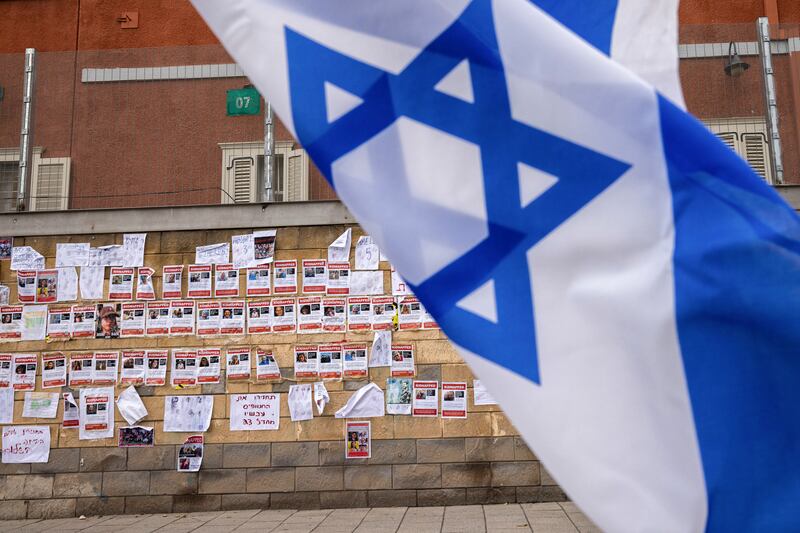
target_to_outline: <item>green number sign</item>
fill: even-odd
[[[256,115],[260,113],[260,96],[258,92],[255,88],[250,87],[240,89],[228,90],[226,96],[227,112],[227,116]]]

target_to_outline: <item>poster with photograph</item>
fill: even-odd
[[[343,376],[347,379],[360,379],[368,376],[367,343],[349,343],[342,345],[343,357]]]
[[[62,393],[63,409],[62,427],[68,429],[74,429],[79,427],[79,410],[78,401],[74,399],[73,393],[69,392],[67,393]]]
[[[393,415],[411,415],[412,393],[412,380],[409,378],[387,378],[386,403],[386,413]]]
[[[221,348],[201,348],[197,350],[198,365],[197,384],[210,384],[219,383],[220,379],[221,359]]]
[[[0,237],[0,260],[11,260],[12,255],[13,243],[13,237]]]
[[[391,349],[391,377],[412,377],[415,375],[414,350],[412,344],[392,344]]]
[[[93,380],[94,356],[94,352],[79,352],[77,353],[71,353],[69,363],[70,367],[69,376],[69,386],[74,387],[91,385]]]
[[[239,297],[239,268],[235,267],[231,262],[224,264],[219,264],[215,265],[214,298],[226,297]]]
[[[154,427],[132,426],[119,428],[118,443],[118,447],[122,448],[135,447],[150,447],[154,446]]]
[[[126,267],[113,267],[110,269],[109,288],[109,300],[133,300],[133,294],[134,268]]]
[[[200,265],[196,264],[188,266],[188,278],[189,276],[187,298],[210,298],[212,295],[212,273],[213,265],[209,264]]]
[[[350,293],[350,264],[346,262],[340,263],[328,263],[328,274],[326,288],[326,295],[336,295],[345,296]]]
[[[250,347],[238,347],[226,349],[226,375],[228,380],[249,380],[251,374],[250,351]]]
[[[177,463],[177,472],[196,472],[200,470],[202,464],[204,445],[204,439],[203,435],[195,435],[187,438],[178,450]]]
[[[269,296],[271,293],[271,269],[269,264],[247,268],[246,292],[246,296],[250,297],[263,296]]]
[[[123,385],[143,385],[145,381],[146,364],[145,359],[145,350],[123,350],[121,353],[121,368],[120,383]]]
[[[172,349],[172,361],[170,383],[173,386],[195,386],[197,382],[198,369],[197,364],[197,351],[194,349]]]
[[[266,300],[262,301],[247,301],[247,334],[259,334],[270,333],[272,329],[272,324],[271,315],[272,307],[270,301]]]
[[[271,350],[265,350],[260,348],[256,350],[256,378],[260,381],[270,381],[281,380],[281,374],[277,363]]]
[[[390,296],[373,296],[371,300],[372,313],[371,316],[371,326],[373,331],[384,330],[389,330],[393,329],[393,325],[395,310],[394,298]]]
[[[348,331],[369,331],[371,328],[371,301],[369,296],[352,296],[347,299],[348,303],[348,310],[347,323]]]
[[[294,363],[295,379],[318,379],[319,375],[318,358],[318,345],[294,345]]]
[[[31,303],[35,302],[36,296],[36,278],[37,272],[32,270],[20,270],[15,274],[17,275],[18,295],[18,301],[21,303]]]
[[[442,382],[441,392],[442,396],[441,403],[441,414],[442,418],[457,418],[462,419],[467,418],[467,386],[466,382]]]
[[[245,302],[241,300],[227,300],[221,302],[220,334],[225,335],[240,335],[244,334],[245,328]]]
[[[41,270],[37,271],[36,284],[36,292],[35,301],[38,303],[53,303],[57,301],[58,271],[56,268],[51,270]]]
[[[284,294],[297,294],[297,260],[283,260],[273,262],[274,272],[273,293],[277,295]]]
[[[42,426],[5,426],[2,430],[2,464],[48,463],[49,459],[51,437],[49,425]]]
[[[121,338],[139,337],[144,336],[146,319],[145,308],[146,304],[143,302],[127,302],[121,304],[122,319],[121,323],[120,334]]]
[[[121,333],[119,323],[121,308],[121,303],[102,303],[96,305],[95,338],[102,339],[108,339],[119,338]]]
[[[48,311],[47,337],[52,340],[61,340],[70,338],[72,320],[71,313],[71,306],[49,306]]]
[[[298,323],[297,325],[298,333],[316,333],[321,331],[322,325],[322,297],[318,296],[309,296],[307,297],[299,297],[297,300],[298,314],[297,319]]]
[[[12,384],[14,390],[34,390],[35,388],[38,357],[36,354],[30,354],[18,353],[13,355],[13,361],[12,365],[13,369]]]
[[[119,352],[104,352],[94,352],[94,358],[93,385],[116,385],[118,376],[118,368]]]
[[[163,432],[204,432],[209,430],[214,400],[214,395],[194,395],[192,396],[166,396],[164,400],[164,413]]]
[[[35,418],[48,419],[55,418],[59,402],[59,397],[58,393],[35,392],[24,392],[24,397],[22,418]]]
[[[162,299],[178,299],[182,298],[182,283],[183,265],[169,265],[162,268]]]
[[[170,320],[170,302],[166,301],[152,301],[146,303],[146,321],[145,330],[147,336],[165,336],[169,334]]]
[[[413,381],[413,387],[412,410],[412,416],[419,417],[437,417],[439,413],[439,406],[438,389],[439,385],[438,381]]]
[[[161,386],[166,384],[166,374],[168,366],[168,350],[146,350],[146,360],[145,385],[152,386]]]
[[[23,327],[23,306],[2,306],[0,309],[0,339],[12,341],[21,339]]]
[[[422,328],[422,322],[423,314],[421,305],[418,299],[413,296],[405,296],[399,299],[399,303],[398,326],[401,331],[406,330],[414,330]]]
[[[327,333],[334,332],[346,332],[347,302],[346,298],[322,298],[323,313],[322,322],[322,330]]]
[[[303,284],[303,294],[325,294],[326,289],[327,277],[326,261],[319,259],[304,259],[302,262]]]
[[[13,356],[9,353],[0,353],[0,389],[5,388],[11,388],[12,378],[13,373],[12,370]]]
[[[57,388],[67,385],[67,364],[65,354],[58,352],[42,354],[42,388]]]
[[[363,459],[371,457],[371,426],[370,421],[348,421],[346,423],[346,448],[345,459]]]
[[[137,276],[136,299],[149,301],[156,299],[153,280],[153,276],[156,270],[148,267],[139,267],[137,270]]]
[[[169,335],[193,335],[195,332],[195,302],[191,300],[174,300],[170,302],[170,310]]]
[[[96,314],[97,310],[95,305],[74,305],[72,308],[72,321],[71,332],[72,338],[78,339],[83,338],[95,338]]]
[[[260,393],[258,394],[234,394],[229,396],[230,407],[229,411],[230,431],[274,430],[278,430],[280,426],[280,393]]]
[[[295,333],[296,329],[296,300],[293,298],[276,298],[271,301],[272,305],[272,333]]]
[[[273,262],[274,254],[276,246],[276,229],[269,229],[253,232],[254,244],[254,258],[257,264],[268,263]]]
[[[482,384],[481,380],[475,379],[473,382],[473,387],[474,403],[476,406],[481,405],[497,405],[497,403],[494,399],[489,393],[485,386]]]
[[[103,387],[101,388],[85,388],[80,390],[79,415],[79,440],[101,439],[113,437],[114,433],[114,387]]]
[[[198,336],[212,336],[219,335],[220,331],[220,319],[221,305],[219,301],[206,301],[197,303],[197,326],[196,331]]]
[[[327,380],[338,380],[342,378],[343,369],[342,352],[342,345],[338,343],[332,344],[320,345],[318,348],[319,366],[319,378]]]

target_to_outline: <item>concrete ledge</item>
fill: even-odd
[[[341,201],[315,201],[310,202],[289,202],[269,204],[236,204],[205,206],[166,207],[61,211],[47,212],[26,212],[0,215],[0,234],[7,236],[35,236],[194,230],[219,230],[245,228],[268,228],[272,227],[334,225],[357,223]]]
[[[777,191],[795,210],[800,211],[800,185],[780,185],[775,187]]]

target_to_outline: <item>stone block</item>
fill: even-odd
[[[143,471],[139,472],[103,472],[102,496],[129,496],[144,495],[148,494],[150,481],[150,471]]]
[[[122,471],[126,469],[127,459],[127,449],[123,448],[80,448],[80,472],[109,471]]]
[[[561,488],[557,486],[531,486],[527,487],[516,487],[517,502],[522,503],[551,502],[563,502],[568,500],[568,498]]]
[[[492,421],[492,435],[497,436],[514,436],[519,434],[516,429],[505,414],[501,412],[493,412],[490,413]]]
[[[46,463],[34,463],[30,465],[32,473],[55,473],[78,472],[80,455],[80,450],[75,448],[62,448],[60,449],[51,449],[48,462]]]
[[[451,487],[487,487],[491,485],[491,469],[489,463],[473,463],[459,464],[446,464],[442,465],[442,481],[444,486]]]
[[[367,465],[363,466],[344,466],[344,488],[347,490],[370,490],[391,489],[393,476],[391,465]]]
[[[515,486],[540,485],[540,480],[539,463],[535,461],[525,461],[523,462],[497,462],[491,464],[492,476],[492,486]]]
[[[454,364],[463,363],[463,359],[461,358],[448,340],[432,340],[419,343],[416,354],[416,360],[417,364]]]
[[[218,469],[216,470],[201,470],[199,480],[199,494],[216,494],[241,492],[242,488],[246,486],[246,469]]]
[[[514,460],[530,460],[534,461],[538,460],[534,453],[532,452],[521,437],[514,437]]]
[[[379,491],[369,491],[367,495],[367,499],[369,507],[408,507],[417,505],[417,491],[413,490],[381,490]]]
[[[129,496],[125,498],[125,514],[143,514],[168,513],[172,511],[173,497],[168,495],[160,496],[146,495],[148,496]]]
[[[369,464],[405,464],[417,462],[417,448],[415,439],[391,439],[389,440],[374,440],[372,443],[372,457],[368,460]],[[342,447],[341,441],[338,447]]]
[[[434,381],[441,381],[441,365],[436,364],[432,364],[424,365],[418,364],[416,370],[416,375],[415,379],[419,380]]]
[[[162,471],[151,471],[150,480],[149,494],[156,495],[180,495],[193,494],[197,493],[198,485],[198,473],[194,472]]]
[[[75,517],[76,501],[73,497],[68,499],[32,500],[28,502],[28,518],[47,519],[66,518]]]
[[[398,489],[409,489],[440,488],[442,485],[442,466],[437,464],[426,465],[418,464],[408,464],[406,465],[393,465],[393,488]]]
[[[464,505],[466,500],[466,489],[462,488],[449,489],[425,489],[417,491],[417,505],[422,506],[445,506]]]
[[[320,509],[320,496],[319,492],[292,492],[290,493],[274,493],[270,495],[270,508],[275,509],[295,509],[299,510],[316,509]]]
[[[29,474],[31,471],[31,464],[11,463],[0,463],[0,475],[14,475]]]
[[[438,438],[442,437],[442,420],[437,417],[424,418],[422,417],[400,416],[394,416],[394,433],[396,438]]]
[[[53,490],[53,497],[57,498],[80,497],[95,497],[101,495],[102,479],[102,473],[97,472],[95,473],[61,473],[55,475]]]
[[[479,413],[469,413],[468,418],[464,419],[448,419],[442,421],[443,437],[473,437],[492,436],[492,426],[491,413],[477,412]]]
[[[308,226],[298,227],[298,247],[302,249],[326,249],[339,235],[345,231],[346,227],[342,225],[331,225],[327,226]],[[277,234],[276,243],[283,249],[280,243],[281,234]]]
[[[102,497],[77,498],[75,514],[78,516],[82,515],[89,516],[102,516],[123,514],[125,509],[125,497]]]
[[[42,474],[41,475],[31,474],[22,476],[6,476],[2,489],[1,499],[29,499],[52,498],[52,493],[54,480],[54,476]]]
[[[320,505],[323,509],[340,508],[362,508],[367,507],[367,492],[361,491],[348,490],[346,491],[320,492]]]
[[[557,485],[557,483],[547,469],[540,463],[540,474],[541,478],[540,483],[543,486],[553,486]]]
[[[27,514],[27,501],[23,500],[12,500],[10,501],[4,501],[0,502],[0,520],[17,520],[26,518]]]
[[[127,470],[131,471],[142,470],[174,470],[176,467],[176,446],[168,445],[170,446],[161,446],[128,448],[127,466]],[[206,466],[204,457],[204,466]]]
[[[324,417],[315,417],[314,419],[305,421],[301,424],[297,424],[297,441],[303,441],[337,440],[343,438],[344,432],[344,419],[339,419],[328,416]]]
[[[160,253],[165,254],[188,253],[194,253],[197,246],[206,244],[206,231],[201,230],[197,231],[177,231],[163,232],[161,237],[160,248]]]
[[[443,381],[461,382],[465,382],[469,385],[474,378],[467,365],[465,364],[441,364],[441,375]]]
[[[514,460],[515,456],[515,446],[514,439],[510,437],[479,437],[477,438],[467,438],[465,442],[466,454],[466,460],[471,462],[490,461],[507,461]]]
[[[270,494],[234,494],[236,495],[223,494],[221,500],[220,510],[238,510],[261,509],[266,509],[270,508]]]
[[[246,477],[246,490],[248,493],[291,492],[295,490],[295,469],[291,467],[274,467],[270,468],[264,468],[248,469]]]
[[[272,444],[272,466],[311,466],[320,464],[319,442],[281,442]]]
[[[206,512],[217,511],[221,509],[221,495],[202,495],[194,494],[190,495],[177,495],[173,497],[173,512],[177,513],[198,512]]]
[[[295,472],[296,476],[296,491],[317,491],[324,490],[326,491],[343,490],[343,467],[335,466],[328,466],[326,467],[297,467]]]
[[[223,453],[223,468],[270,467],[270,444],[253,443],[241,444],[224,444]]]
[[[514,487],[495,487],[491,488],[466,488],[466,505],[473,505],[500,504],[507,503],[512,503],[516,501],[516,492]]]
[[[337,441],[329,441],[319,442],[319,464],[322,466],[341,465],[346,464],[367,464],[368,459],[355,459],[345,460],[345,444],[342,439]],[[373,454],[374,452],[374,447],[377,441],[373,441]]]
[[[203,452],[204,452],[203,463],[202,467],[209,470],[222,468],[223,464],[223,444],[205,444]],[[177,457],[177,447],[176,449],[176,459]]]
[[[421,439],[417,440],[417,462],[422,463],[465,462],[465,440],[462,438],[453,438],[451,439]]]

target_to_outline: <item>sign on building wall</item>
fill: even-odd
[[[260,113],[260,95],[256,89],[252,87],[245,87],[247,88],[228,90],[226,96],[227,116],[256,115]]]

